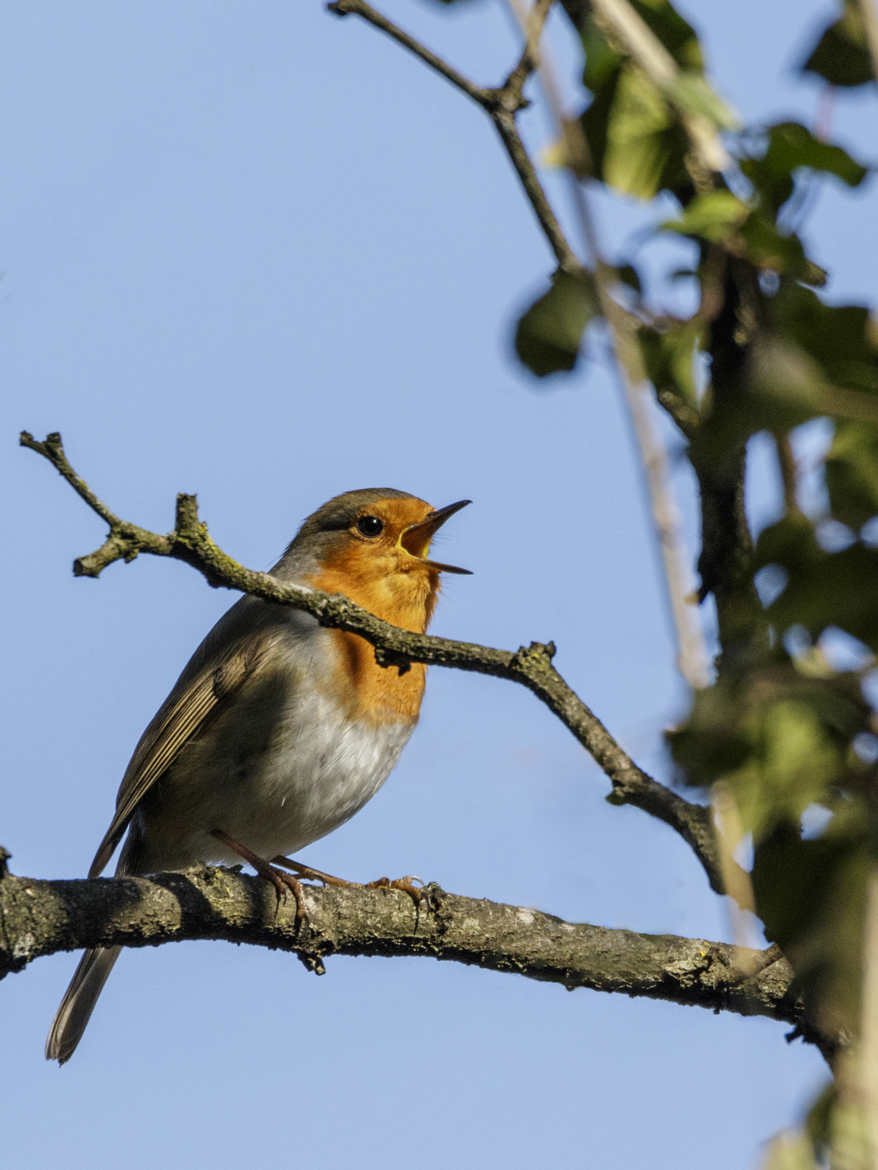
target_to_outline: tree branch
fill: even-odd
[[[327,5],[329,11],[339,16],[356,15],[388,36],[417,57],[482,108],[491,119],[560,268],[571,273],[581,273],[582,266],[564,233],[547,197],[516,126],[515,115],[528,104],[522,93],[524,84],[535,68],[536,48],[550,5],[550,0],[538,0],[520,59],[500,87],[481,87],[470,81],[420,42],[387,19],[364,0],[335,0]]]
[[[536,910],[457,896],[429,886],[431,908],[415,907],[407,894],[394,891],[304,887],[309,921],[297,929],[293,902],[276,907],[275,893],[262,881],[230,869],[206,867],[142,878],[43,881],[10,875],[0,860],[0,977],[20,970],[42,955],[89,946],[144,946],[184,940],[211,939],[264,946],[296,954],[310,970],[322,975],[328,955],[420,956],[464,963],[574,988],[586,988],[771,1018],[790,1024],[829,1050],[833,1040],[809,1033],[802,1003],[792,987],[793,971],[782,957],[721,943],[570,923]]]
[[[243,568],[216,545],[198,516],[195,496],[178,494],[175,531],[163,536],[119,519],[102,503],[68,462],[59,433],[52,433],[41,443],[23,431],[19,442],[47,459],[99,516],[110,523],[109,536],[96,551],[74,560],[74,574],[95,577],[116,560],[131,561],[141,552],[181,560],[198,570],[215,587],[223,586],[307,611],[326,627],[342,629],[360,635],[375,647],[376,659],[383,666],[405,670],[412,661],[487,674],[525,685],[551,710],[586,749],[612,783],[611,803],[631,804],[661,819],[684,838],[698,857],[715,892],[723,892],[722,866],[709,808],[688,802],[639,768],[553,666],[554,644],[535,643],[510,651],[405,631],[378,619],[342,595],[329,595],[303,585],[282,583],[268,574]]]
[[[335,0],[327,5],[327,10],[340,17],[356,15],[394,40],[482,107],[489,110],[493,100],[492,91],[470,81],[431,50],[384,16],[363,0]]]

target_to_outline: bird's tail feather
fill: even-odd
[[[70,1058],[78,1045],[102,989],[121,951],[121,947],[87,949],[82,957],[57,1012],[47,1039],[45,1053],[47,1059],[56,1059],[61,1065]]]

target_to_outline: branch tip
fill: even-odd
[[[193,534],[197,533],[202,527],[199,517],[197,498],[196,494],[182,493],[177,494],[175,513],[175,528],[178,536]]]

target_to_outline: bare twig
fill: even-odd
[[[363,0],[335,0],[327,5],[327,10],[340,17],[355,15],[377,28],[421,60],[430,68],[442,76],[458,89],[484,108],[489,109],[493,100],[492,91],[473,83],[424,45],[392,22]]]
[[[525,43],[520,58],[501,87],[501,91],[520,96],[525,82],[539,65],[539,45],[548,15],[554,0],[536,0],[527,17],[525,27]]]
[[[583,266],[567,239],[553,210],[517,128],[514,115],[504,110],[498,110],[493,117],[494,124],[504,148],[517,174],[530,204],[557,260],[560,269],[574,275],[583,272]]]
[[[515,114],[528,104],[522,94],[523,85],[534,69],[535,45],[550,5],[544,0],[540,0],[538,15],[533,22],[520,59],[500,87],[491,88],[475,85],[413,37],[388,20],[364,0],[336,0],[327,6],[330,11],[341,16],[356,15],[387,35],[421,60],[482,108],[491,118],[560,268],[571,273],[581,272],[582,266],[567,239],[543,189],[516,127]]]
[[[260,880],[229,869],[198,867],[185,872],[133,878],[78,881],[41,881],[0,872],[0,976],[19,970],[41,956],[85,946],[143,946],[190,939],[214,939],[265,946],[297,954],[309,969],[322,973],[330,955],[420,956],[464,963],[574,988],[585,988],[767,1017],[805,1028],[802,1004],[792,985],[792,970],[783,958],[742,983],[741,966],[757,967],[760,954],[721,943],[571,923],[533,909],[456,896],[430,885],[430,908],[414,908],[408,895],[379,890],[303,887],[309,920],[298,925],[293,904],[277,908],[274,893]]]
[[[599,765],[613,785],[608,799],[617,804],[631,804],[664,821],[684,838],[697,855],[714,890],[722,891],[722,874],[710,812],[706,807],[688,802],[639,768],[553,666],[554,644],[533,643],[514,652],[404,631],[378,619],[342,595],[329,595],[305,586],[282,583],[268,574],[243,568],[213,542],[204,523],[198,518],[196,497],[184,494],[177,497],[176,530],[164,536],[117,519],[87,487],[66,458],[60,435],[54,432],[42,443],[23,431],[20,443],[46,458],[104,520],[112,516],[108,537],[96,551],[74,561],[74,574],[94,577],[116,560],[131,560],[141,552],[181,560],[200,571],[211,585],[231,588],[307,611],[323,625],[356,633],[375,646],[377,660],[384,666],[404,666],[413,661],[483,673],[519,683],[532,691],[565,725]]]
[[[774,438],[783,488],[784,504],[787,515],[799,515],[801,511],[798,501],[798,472],[795,455],[790,437],[788,432],[779,431],[774,434]]]

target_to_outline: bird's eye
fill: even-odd
[[[378,517],[371,515],[367,515],[359,518],[356,523],[357,530],[363,536],[372,538],[376,537],[383,531],[384,525],[383,521]]]

